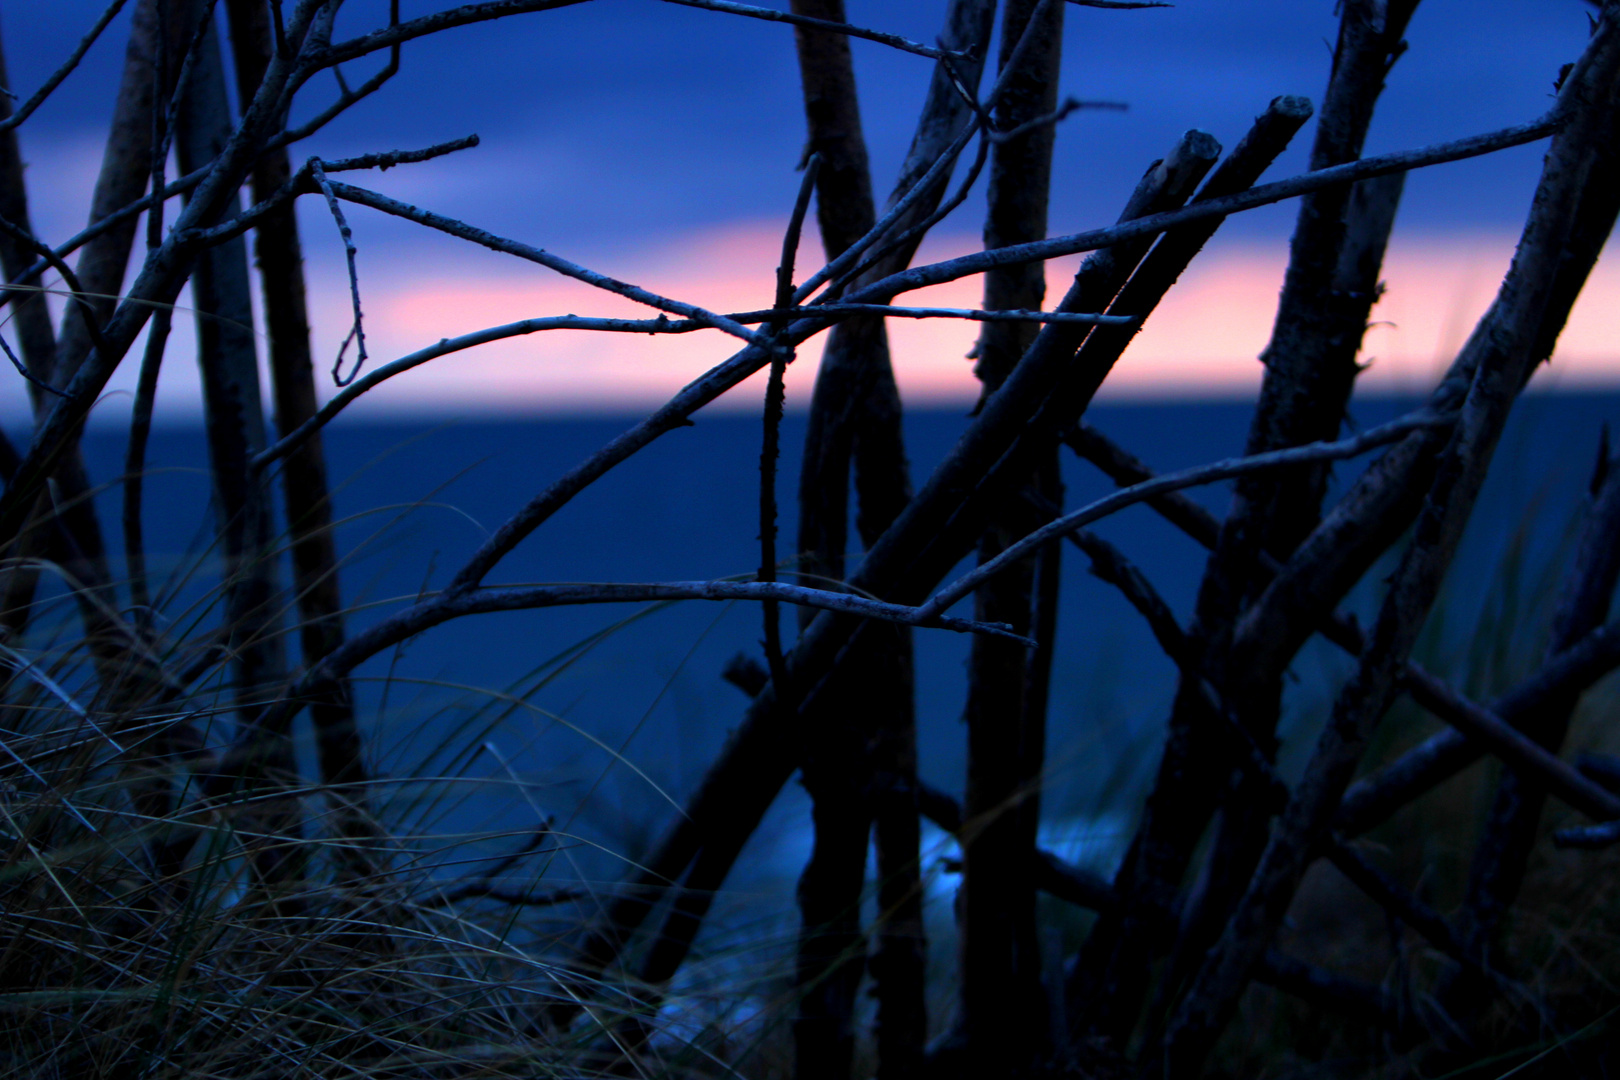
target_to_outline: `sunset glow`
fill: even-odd
[[[524,411],[613,410],[653,405],[735,350],[735,342],[715,331],[660,338],[567,331],[512,339],[434,361],[381,387],[362,409],[464,408]],[[1110,397],[1192,397],[1243,393],[1259,385],[1257,357],[1267,342],[1286,259],[1285,246],[1214,248],[1197,261],[1144,328],[1103,391]],[[1492,235],[1397,238],[1385,263],[1386,291],[1366,340],[1364,385],[1372,390],[1422,392],[1447,364],[1491,299],[1511,256],[1512,237]],[[646,317],[647,309],[537,268],[516,267],[503,274],[452,273],[430,264],[420,274],[409,267],[367,267],[364,281],[371,352],[380,363],[445,337],[530,317],[567,313]],[[762,225],[679,239],[598,268],[662,293],[724,312],[766,306],[780,244],[773,228]],[[901,393],[914,405],[970,402],[978,390],[967,357],[978,327],[967,321],[890,319],[889,330]],[[1611,259],[1599,266],[1575,310],[1552,366],[1537,381],[1566,388],[1620,383],[1620,266]],[[349,318],[343,281],[318,283],[317,343],[339,341]],[[901,302],[930,306],[977,307],[981,281],[969,278],[909,294]],[[819,337],[805,345],[789,377],[790,404],[804,404],[822,343]],[[1061,293],[1078,259],[1050,264],[1049,304]],[[923,255],[938,259],[973,249],[967,241],[933,244]],[[753,408],[757,388],[744,385],[720,405]],[[819,265],[819,252],[806,243],[800,265]]]

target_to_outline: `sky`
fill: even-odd
[[[455,31],[405,46],[402,71],[389,85],[294,151],[328,157],[421,146],[476,132],[482,145],[451,158],[347,179],[717,311],[766,306],[805,138],[791,27],[649,0],[596,1]],[[1299,94],[1321,100],[1336,26],[1332,0],[1178,0],[1174,8],[1140,12],[1067,7],[1062,94],[1123,102],[1125,111],[1080,111],[1059,127],[1049,231],[1063,234],[1111,222],[1141,171],[1189,128],[1207,129],[1229,148],[1274,95]],[[1365,352],[1371,389],[1423,391],[1494,295],[1529,203],[1545,143],[1439,168],[1409,178]],[[1580,0],[1423,0],[1370,132],[1368,154],[1412,147],[1531,120],[1550,106],[1554,77],[1585,43],[1588,7]],[[659,339],[556,331],[438,360],[376,390],[355,410],[374,417],[402,411],[607,412],[653,405],[732,351],[732,341],[714,332]],[[624,300],[360,208],[350,208],[373,362],[378,364],[443,338],[518,319],[553,314],[646,314]],[[1256,387],[1297,204],[1289,202],[1231,219],[1144,329],[1104,391],[1114,397],[1241,395]],[[57,243],[83,226],[122,61],[127,11],[39,113],[20,129],[36,233]],[[932,61],[859,40],[854,45],[865,132],[880,199],[892,184],[931,74]],[[1620,382],[1620,263],[1611,250],[1588,286],[1543,383],[1566,388]],[[0,0],[0,25],[13,89],[26,97],[58,64],[101,10],[101,0]],[[924,405],[970,401],[972,323],[890,321],[897,376],[907,402]],[[321,201],[300,202],[318,358],[333,357],[350,319],[340,238]],[[847,0],[851,21],[931,43],[942,23],[946,0]],[[974,250],[984,210],[983,183],[923,247],[923,260]],[[162,416],[195,415],[198,383],[177,333],[158,398]],[[981,282],[971,278],[910,295],[907,302],[978,307]],[[348,0],[337,36],[361,33],[386,21],[386,0]],[[806,345],[789,376],[789,407],[806,402],[820,343]],[[1302,171],[1314,127],[1307,126],[1267,179]],[[126,417],[133,370],[121,373],[97,416]],[[322,77],[304,90],[297,109],[306,116],[332,100],[336,82]],[[1060,294],[1078,259],[1048,264],[1049,293]],[[23,385],[13,378],[0,395],[0,415],[19,414]],[[404,18],[451,6],[450,0],[403,0]],[[810,229],[798,265],[819,266],[820,252]],[[346,72],[356,84],[381,62],[374,58]],[[730,405],[758,407],[748,385]]]

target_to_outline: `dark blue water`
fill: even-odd
[[[712,761],[746,704],[719,676],[725,661],[739,651],[759,656],[760,612],[754,605],[692,602],[656,610],[596,607],[477,617],[434,629],[357,671],[370,757],[393,783],[389,811],[407,832],[520,832],[547,816],[586,841],[550,871],[608,880],[617,875],[617,855],[641,852]],[[492,528],[541,488],[624,428],[628,418],[337,423],[327,436],[350,628],[360,628],[447,579]],[[735,415],[703,417],[618,468],[531,537],[490,577],[490,582],[648,581],[746,575],[757,566],[758,420]],[[1051,706],[1047,811],[1057,829],[1107,819],[1120,832],[1154,762],[1173,671],[1133,611],[1068,551]],[[1620,418],[1620,394],[1529,397],[1518,407],[1425,650],[1442,667],[1465,665],[1479,631],[1514,605],[1529,609],[1546,600],[1604,423]],[[158,430],[151,443],[147,525],[154,564],[187,575],[166,609],[178,633],[210,589],[205,453],[199,430]],[[1245,405],[1180,403],[1097,407],[1090,421],[1161,470],[1240,453],[1250,413]],[[965,637],[936,629],[916,635],[921,770],[932,783],[958,791],[962,774]],[[1097,527],[1140,565],[1180,614],[1188,614],[1204,559],[1202,550],[1144,508],[1133,508]],[[1289,752],[1305,749],[1344,662],[1322,647],[1302,655],[1285,732]],[[922,412],[907,417],[908,448],[916,481],[949,450],[967,420],[958,412]],[[789,874],[803,845],[803,797],[792,789],[753,854]],[[788,418],[781,478],[784,550],[790,550],[802,419]],[[93,476],[110,479],[122,465],[122,435],[93,431],[86,446]],[[1070,458],[1064,465],[1070,507],[1111,490],[1091,467]],[[1377,399],[1360,405],[1357,423],[1371,425],[1412,403]],[[1369,616],[1376,601],[1376,573],[1351,603]],[[103,526],[115,537],[118,503],[111,492],[102,499]],[[1194,493],[1219,513],[1228,495],[1222,486]]]

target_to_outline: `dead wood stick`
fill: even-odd
[[[1233,1014],[1237,1001],[1292,898],[1312,848],[1331,823],[1372,730],[1393,699],[1399,677],[1462,534],[1513,401],[1528,374],[1533,346],[1543,333],[1543,322],[1592,160],[1604,151],[1614,122],[1614,92],[1620,81],[1620,11],[1608,6],[1587,49],[1565,83],[1566,100],[1575,103],[1570,121],[1554,141],[1514,262],[1498,298],[1465,350],[1474,355],[1472,386],[1442,459],[1406,556],[1394,578],[1356,674],[1344,688],[1288,809],[1280,818],[1248,890],[1167,1030],[1163,1062],[1171,1077],[1195,1073]]]
[[[1021,628],[1038,642],[1034,651],[981,643],[970,648],[963,719],[967,730],[965,812],[975,826],[961,835],[963,868],[958,903],[960,1021],[968,1072],[1025,1072],[1046,1040],[1037,929],[1035,871],[1048,690],[1062,547],[1049,543],[976,592],[974,612]],[[982,242],[991,249],[1045,237],[1056,128],[1041,121],[1056,110],[1062,56],[1063,4],[1054,0],[1009,0],[1003,6],[998,79],[994,93],[988,195]],[[974,370],[982,385],[981,399],[996,392],[1033,342],[1040,328],[1028,323],[987,323],[981,326]],[[1042,308],[1046,289],[1044,268],[1037,264],[996,267],[984,276],[982,307],[989,310]],[[979,541],[979,561],[988,561],[1040,519],[1023,499],[1010,499],[990,521]],[[1037,451],[1018,488],[1060,505],[1061,483],[1054,445]]]
[[[1485,751],[1480,742],[1455,730],[1438,733],[1382,768],[1357,781],[1347,790],[1333,827],[1346,837],[1358,835],[1378,825],[1403,806],[1479,759]],[[1581,692],[1620,664],[1620,622],[1612,621],[1545,663],[1539,671],[1499,698],[1489,707],[1489,712],[1513,729],[1568,694]]]
[[[1546,789],[1517,767],[1498,776],[1491,811],[1476,848],[1469,875],[1469,888],[1457,918],[1463,934],[1481,948],[1492,939],[1519,894],[1538,835]],[[1597,628],[1608,615],[1620,568],[1620,461],[1610,458],[1605,427],[1592,477],[1582,534],[1554,614],[1547,653],[1555,654]],[[1532,716],[1520,730],[1530,743],[1556,755],[1565,740],[1579,696],[1570,695]],[[1610,229],[1620,208],[1620,152],[1605,162],[1607,179],[1595,178],[1593,197],[1601,203],[1602,231]],[[1447,1010],[1455,1014],[1472,1013],[1478,1001],[1453,1000]],[[1465,980],[1453,979],[1454,993],[1465,999],[1473,993]]]
[[[1415,701],[1502,760],[1517,773],[1598,822],[1620,819],[1620,798],[1581,774],[1577,769],[1520,732],[1498,715],[1472,702],[1432,675],[1409,668],[1403,681]]]

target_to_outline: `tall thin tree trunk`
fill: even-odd
[[[266,447],[267,433],[260,389],[246,243],[239,237],[200,253],[192,277],[205,417],[222,554],[228,646],[234,659],[236,708],[240,725],[253,727],[286,676],[273,541],[273,519],[268,488],[248,464],[253,454]],[[210,26],[186,86],[177,131],[176,148],[181,172],[196,170],[217,156],[232,129],[217,23]],[[287,732],[275,732],[276,748],[259,766],[257,780],[285,783],[296,772]],[[279,836],[296,830],[286,808],[274,808],[265,816],[265,829]],[[291,866],[272,855],[264,857],[277,876]],[[226,217],[241,212],[234,199]]]
[[[1170,1077],[1197,1075],[1217,1038],[1233,1016],[1239,998],[1287,910],[1311,856],[1325,838],[1371,734],[1399,690],[1398,679],[1435,598],[1472,509],[1512,405],[1538,358],[1539,345],[1555,336],[1566,310],[1557,304],[1560,282],[1578,256],[1588,267],[1596,252],[1578,229],[1595,164],[1610,152],[1620,105],[1620,38],[1612,19],[1605,18],[1564,88],[1570,114],[1548,151],[1536,196],[1512,265],[1489,312],[1482,319],[1456,363],[1458,371],[1472,376],[1408,547],[1390,585],[1354,676],[1343,686],[1303,776],[1271,832],[1265,851],[1244,895],[1177,1010],[1164,1039],[1162,1066]]]
[[[1045,742],[1045,712],[1061,548],[1055,542],[987,584],[975,596],[975,618],[1008,624],[1021,634],[1033,633],[1038,605],[1047,636],[1033,655],[1019,644],[976,636],[971,646],[966,717],[968,746],[961,912],[961,998],[968,1072],[1023,1076],[1044,1053],[1048,1038],[1035,914],[1034,858]],[[1009,0],[1003,11],[1000,64],[1004,72],[1027,29],[1031,35],[1017,69],[1008,75],[994,116],[999,128],[1006,131],[1053,112],[1057,102],[1064,4],[1038,0]],[[990,249],[1045,238],[1055,127],[1043,124],[1014,139],[996,143],[991,154],[985,248]],[[1027,323],[985,323],[979,339],[976,369],[987,396],[995,392],[1035,339],[1040,326]],[[985,309],[1039,310],[1047,292],[1043,262],[996,268],[985,275]],[[1040,523],[1029,502],[1012,501],[980,542],[980,559],[984,562]],[[1062,499],[1055,444],[1039,452],[1028,485],[1046,506]],[[1036,600],[1036,578],[1041,582],[1041,603]]]
[[[912,729],[910,631],[897,628],[871,656],[862,658],[867,692],[844,696],[803,744],[801,768],[813,804],[814,846],[798,888],[802,925],[796,976],[799,1010],[794,1029],[796,1075],[803,1080],[837,1080],[848,1076],[853,1065],[855,999],[866,964],[860,912],[870,834],[876,807],[875,745],[880,728]],[[873,316],[848,321],[830,332],[814,389],[800,484],[800,562],[815,579],[842,579],[848,535],[848,498],[852,464],[859,479],[862,524],[881,532],[910,496],[897,401],[883,319]],[[798,26],[795,31],[811,151],[822,156],[817,182],[817,216],[826,256],[835,258],[874,226],[876,215],[848,37]],[[795,13],[836,21],[845,20],[843,0],[793,0]],[[879,1023],[893,1035],[913,1026],[892,1015],[899,1005],[892,978],[900,973],[891,948],[885,1017]]]
[[[772,688],[750,710],[750,718],[689,802],[690,812],[680,817],[660,840],[641,871],[580,944],[577,963],[587,971],[599,971],[612,964],[663,893],[691,867],[659,936],[659,970],[674,971],[684,957],[707,906],[707,894],[721,886],[737,853],[791,773],[797,756],[790,736],[801,724],[797,716],[783,716]],[[906,926],[920,924],[921,894],[915,847],[904,838],[915,827],[914,794],[899,781],[880,792],[876,834],[881,887],[899,890],[903,880],[910,900],[903,906],[879,899],[893,915],[880,930],[879,959],[874,966],[880,997],[886,998],[891,989],[900,1002],[892,1011],[880,1005],[879,1040],[883,1045],[892,1033],[909,1041],[907,1025],[918,1032],[925,1026],[922,1011],[922,943]],[[937,64],[915,135],[890,201],[891,206],[921,180],[973,117],[957,86],[976,92],[993,26],[995,0],[952,0],[941,37],[958,55],[949,67]],[[887,747],[907,744],[911,737],[898,729],[892,721],[878,746],[876,768],[902,778],[914,771],[909,756],[899,752],[886,764]],[[920,196],[894,228],[896,236],[921,225],[942,201],[948,177]],[[920,230],[879,259],[861,280],[870,280],[906,266],[926,232]],[[577,1007],[568,1002],[547,1011],[554,1023],[565,1023]],[[892,940],[901,963],[882,959]],[[906,1061],[911,1052],[895,1049],[885,1060]],[[863,516],[860,528],[868,544],[874,543]]]
[[[304,667],[311,668],[345,641],[326,464],[321,434],[318,430],[284,458],[281,470]],[[267,215],[255,230],[255,252],[263,294],[277,429],[284,434],[297,428],[318,411],[311,347],[301,243],[292,202]],[[340,803],[335,824],[339,833],[358,841],[374,839],[375,830],[365,806],[366,772],[349,679],[343,678],[337,691],[310,704],[322,777]],[[266,6],[256,0],[227,0],[239,100],[251,100],[273,55],[273,31]],[[251,181],[255,200],[265,200],[291,177],[288,151],[279,148],[261,157]],[[355,852],[357,870],[370,861]]]
[[[1173,908],[1195,851],[1223,799],[1229,806],[1218,827],[1219,840],[1179,953],[1182,963],[1195,964],[1244,886],[1264,844],[1269,798],[1251,779],[1232,779],[1233,731],[1211,710],[1206,681],[1241,718],[1255,741],[1270,753],[1284,671],[1241,672],[1247,691],[1238,703],[1225,675],[1232,630],[1244,606],[1266,582],[1257,565],[1263,549],[1284,559],[1316,523],[1328,473],[1324,466],[1243,479],[1201,583],[1159,773],[1117,884],[1133,901],[1116,920],[1099,920],[1079,966],[1073,994],[1090,1030],[1122,1045],[1136,1025],[1152,962],[1167,944],[1157,921],[1131,914],[1143,906]],[[1321,192],[1302,198],[1292,252],[1248,449],[1250,454],[1335,436],[1345,415],[1368,311],[1376,298],[1382,255],[1401,188],[1397,178]],[[1335,60],[1312,154],[1313,169],[1357,159],[1388,69],[1404,47],[1401,38],[1416,0],[1393,3],[1353,0],[1344,6]],[[1182,971],[1170,972],[1169,995]]]
[[[49,557],[61,565],[75,584],[88,645],[109,700],[120,700],[145,680],[129,636],[113,613],[120,609],[106,558],[105,546],[81,452],[76,443],[62,453],[53,475],[53,490],[43,495],[36,521],[57,520],[61,525],[27,530],[18,554]],[[159,40],[159,5],[174,0],[144,0],[136,6],[112,127],[92,203],[91,222],[137,199],[144,192],[150,167],[152,110],[157,97],[154,76],[160,51],[175,49],[174,19],[167,40]],[[60,339],[53,336],[42,296],[14,305],[23,356],[36,380],[63,387],[91,346],[82,311],[76,302],[67,305]],[[115,307],[137,225],[133,220],[85,244],[75,270],[95,318],[103,322]],[[15,128],[0,135],[0,188],[7,218],[27,228],[27,204]],[[35,587],[34,572],[25,565],[7,578],[5,619],[14,632],[25,626]],[[17,278],[36,258],[8,237],[0,245],[0,258],[9,280]],[[42,417],[57,400],[36,386],[29,387],[36,414]]]
[[[49,506],[43,499],[37,521],[26,530],[13,554],[19,563],[4,576],[4,599],[0,619],[10,637],[21,635],[27,624],[38,577],[31,561],[42,557],[65,563],[71,556],[60,550],[56,530],[45,524]],[[34,381],[49,382],[54,361],[55,337],[43,292],[11,301],[12,327],[22,359]],[[31,232],[24,169],[15,127],[0,133],[0,216]],[[35,256],[9,234],[0,234],[0,266],[8,280],[15,280],[33,263]],[[0,48],[0,88],[10,90],[3,52]],[[44,391],[31,383],[28,394],[37,412]],[[0,94],[0,119],[12,113],[10,98]]]

